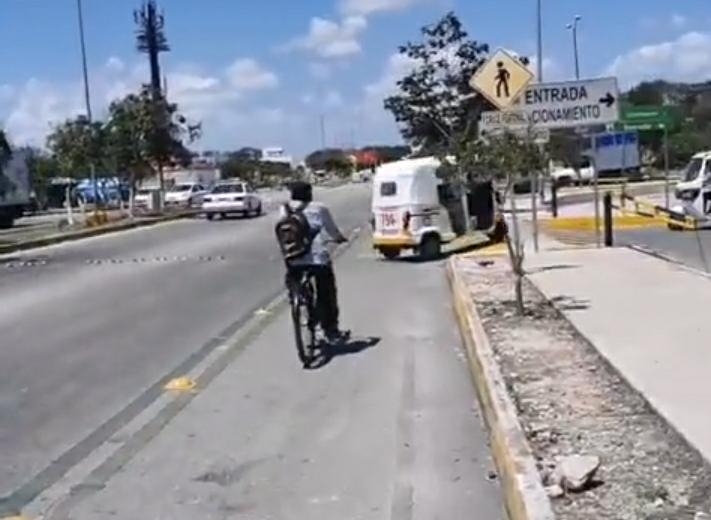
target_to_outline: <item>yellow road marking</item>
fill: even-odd
[[[508,254],[507,246],[503,243],[489,245],[477,250],[462,254],[461,256],[467,258],[483,257],[492,256],[503,256]]]
[[[541,225],[545,228],[552,230],[563,231],[595,231],[595,217],[560,217],[555,219],[546,219],[541,221]],[[621,215],[613,216],[613,230],[658,227],[662,227],[666,226],[666,219],[659,217],[653,217],[641,216],[634,214]],[[600,229],[603,230],[604,222],[601,216],[600,221]]]
[[[165,385],[164,389],[169,391],[186,392],[190,392],[195,391],[197,386],[196,382],[192,379],[186,376],[173,379]]]

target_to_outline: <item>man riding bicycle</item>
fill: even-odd
[[[316,305],[318,317],[322,328],[328,340],[334,342],[344,339],[349,333],[339,330],[339,311],[335,276],[329,251],[326,246],[328,237],[338,243],[348,242],[335,223],[330,211],[324,204],[313,201],[312,186],[306,182],[295,182],[290,186],[291,200],[280,208],[280,222],[284,222],[293,216],[304,218],[308,228],[309,237],[305,246],[291,257],[286,255],[287,270],[286,281],[288,289],[297,286],[306,271],[313,273],[316,284]],[[294,245],[281,243],[283,252]]]

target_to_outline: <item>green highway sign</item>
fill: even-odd
[[[622,107],[622,112],[621,123],[625,129],[646,130],[657,130],[668,129],[675,124],[675,118],[667,106],[632,106],[628,105]]]

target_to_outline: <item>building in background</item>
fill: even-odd
[[[293,158],[285,153],[284,149],[280,147],[271,147],[262,149],[262,154],[261,161],[267,163],[274,163],[286,165],[290,167],[293,165]]]

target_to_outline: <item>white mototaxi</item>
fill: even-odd
[[[696,227],[705,227],[711,225],[711,150],[694,154],[683,173],[682,180],[676,184],[675,197],[678,202],[670,208],[674,214],[696,220]],[[670,222],[669,227],[674,230],[682,227]]]

